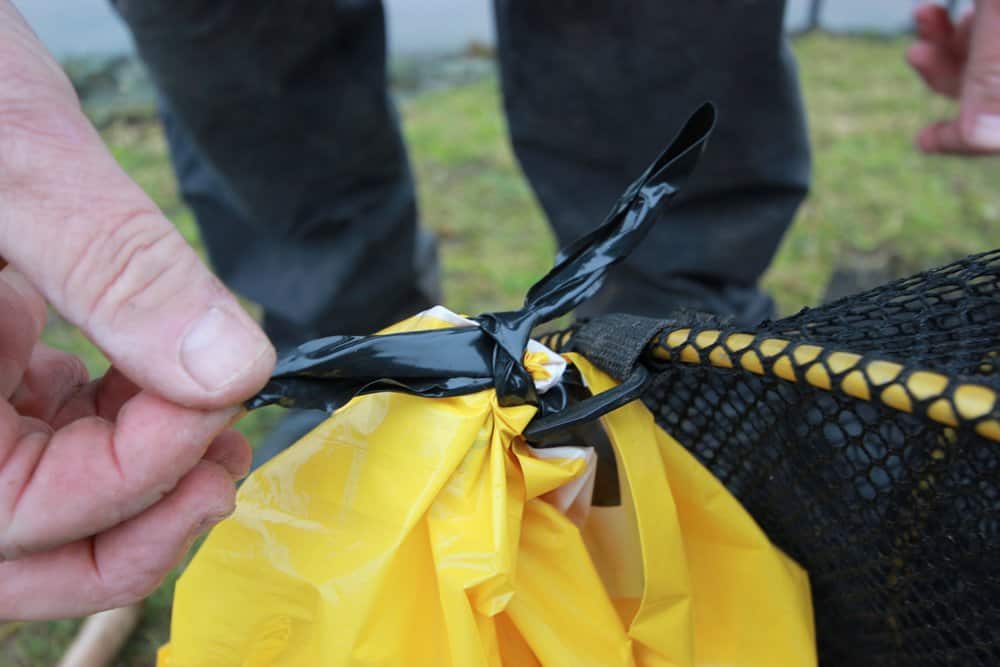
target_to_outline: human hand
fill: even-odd
[[[234,508],[234,480],[246,473],[251,455],[244,437],[226,428],[239,416],[239,404],[265,383],[274,362],[274,351],[261,331],[138,187],[121,171],[81,112],[70,83],[7,0],[0,0],[0,256],[10,264],[0,271],[0,535],[0,619],[33,619],[74,616],[131,602],[149,593],[200,532]],[[37,343],[46,318],[46,301],[89,336],[114,364],[105,377],[91,384],[80,361]]]
[[[977,0],[975,8],[954,24],[945,8],[935,4],[925,4],[917,8],[914,15],[917,29],[917,40],[907,51],[906,58],[932,91],[959,100],[958,118],[934,123],[924,128],[918,135],[917,142],[921,149],[930,153],[984,154],[1000,152],[1000,0]]]

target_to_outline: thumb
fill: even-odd
[[[0,255],[24,274],[66,318],[78,326],[105,352],[111,361],[137,384],[169,400],[194,407],[211,408],[239,402],[264,384],[274,362],[274,351],[264,335],[143,192],[120,169],[81,112],[72,87],[7,0],[0,0]]]
[[[976,7],[975,23],[972,30],[969,58],[963,82],[960,100],[960,119],[962,134],[973,148],[992,151],[1000,151],[1000,0],[979,0]]]

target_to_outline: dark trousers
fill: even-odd
[[[414,187],[393,104],[387,93],[384,15],[379,0],[115,0],[161,93],[165,124],[182,195],[194,211],[216,271],[229,286],[264,306],[266,329],[280,347],[324,334],[370,332],[438,300],[436,251],[432,237],[418,226]],[[749,324],[771,315],[771,301],[756,288],[809,185],[809,152],[794,63],[782,32],[783,0],[674,2],[663,0],[495,0],[504,105],[514,150],[562,246],[600,222],[623,188],[638,175],[699,103],[714,100],[719,110],[718,130],[693,180],[643,246],[611,275],[605,288],[579,314],[620,311],[662,316],[679,306],[711,310]]]

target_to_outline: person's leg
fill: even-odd
[[[784,0],[687,2],[655,0],[579,2],[575,0],[495,0],[504,102],[515,152],[563,246],[600,222],[625,187],[638,176],[698,104],[712,100],[718,108],[718,126],[695,174],[642,246],[611,274],[604,290],[577,311],[580,316],[619,311],[662,317],[680,305],[735,316],[737,322],[748,325],[772,315],[772,301],[755,287],[808,189],[810,171],[808,141],[793,59],[782,33]]]
[[[431,237],[417,230],[414,189],[395,113],[386,89],[384,16],[379,0],[292,0],[113,0],[129,28],[161,94],[164,120],[182,195],[194,211],[214,267],[225,283],[264,307],[266,329],[280,349],[322,335],[371,332],[437,301],[435,246]]]

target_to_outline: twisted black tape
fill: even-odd
[[[334,411],[356,396],[381,391],[394,391],[429,397],[457,396],[495,387],[501,406],[528,404],[540,407],[533,433],[537,435],[585,419],[593,419],[637,396],[646,379],[635,378],[616,389],[593,397],[567,411],[568,394],[555,388],[540,398],[522,361],[531,330],[537,325],[566,314],[600,290],[609,269],[624,258],[640,243],[657,218],[657,207],[672,198],[694,170],[716,120],[713,106],[705,104],[692,115],[672,142],[618,200],[601,225],[560,252],[552,269],[530,289],[520,310],[485,314],[475,319],[478,326],[375,336],[337,336],[310,341],[280,359],[269,383],[245,405],[251,409],[271,404],[300,408]]]

